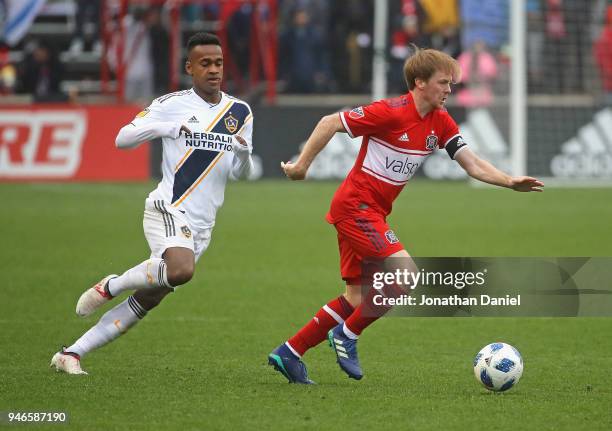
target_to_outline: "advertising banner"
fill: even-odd
[[[149,145],[144,145],[132,150],[119,150],[115,147],[114,140],[119,129],[129,122],[140,109],[136,106],[122,105],[105,105],[76,107],[68,105],[39,105],[31,106],[0,107],[0,181],[132,181],[149,179]]]

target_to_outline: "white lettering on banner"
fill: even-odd
[[[404,185],[413,176],[424,161],[431,152],[426,151],[405,149],[397,147],[375,138],[369,138],[367,152],[362,166],[362,170],[380,180],[395,185]]]
[[[15,110],[11,111],[0,111],[0,177],[11,178],[42,178],[47,177],[68,178],[74,175],[81,162],[81,153],[87,127],[87,117],[84,112],[72,111],[59,111],[53,110],[32,112],[24,110]]]
[[[576,136],[570,139],[561,145],[561,153],[554,156],[550,162],[550,170],[555,177],[576,178],[608,178],[612,177],[612,109],[606,108],[594,114],[592,121],[579,129]]]

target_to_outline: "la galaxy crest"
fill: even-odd
[[[237,130],[238,124],[238,120],[230,114],[224,120],[226,128],[230,133],[235,133]]]
[[[185,226],[181,226],[181,231],[186,238],[190,238],[192,234],[191,231],[188,226],[184,225]]]

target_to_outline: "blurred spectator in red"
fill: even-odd
[[[9,56],[9,50],[8,45],[0,42],[0,95],[12,94],[14,91],[16,83],[16,70],[14,66],[10,63]]]
[[[402,93],[406,91],[406,85],[403,76],[403,68],[405,61],[414,51],[413,44],[419,47],[425,47],[429,45],[422,33],[419,30],[417,14],[415,14],[401,16],[401,23],[400,27],[392,33],[390,53],[390,76],[388,82],[390,92],[395,93]]]
[[[151,37],[145,21],[147,10],[139,7],[134,9],[130,15],[126,15],[123,23],[124,33],[123,55],[121,62],[119,57],[120,35],[117,30],[113,36],[108,52],[108,62],[112,70],[117,73],[120,67],[124,67],[125,87],[125,100],[135,102],[148,103],[153,95],[153,73],[154,67],[151,46]]]
[[[606,94],[605,98],[605,102],[608,106],[612,106],[612,5],[607,7],[606,18],[606,24],[598,39],[594,43],[594,56],[600,72],[603,88]]]
[[[34,47],[31,52],[27,54],[19,69],[20,87],[20,92],[32,95],[35,101],[42,102],[54,102],[67,101],[67,96],[60,89],[60,84],[63,74],[63,68],[54,49],[49,45],[43,42],[34,43]]]
[[[461,68],[463,88],[460,89],[457,95],[457,100],[460,105],[470,108],[483,107],[490,105],[493,101],[492,83],[497,76],[498,70],[496,59],[491,53],[487,51],[485,43],[481,41],[475,42],[470,50],[464,52],[458,57],[458,61]]]

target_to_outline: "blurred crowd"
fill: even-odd
[[[464,106],[490,105],[494,95],[508,90],[509,56],[509,0],[389,0],[388,79],[390,93],[405,92],[401,67],[415,46],[441,49],[459,60],[463,74],[463,81],[458,90],[457,99]],[[372,69],[374,0],[278,0],[278,90],[287,93],[367,93],[371,91]],[[612,98],[612,0],[527,0],[527,51],[528,83],[530,91],[549,94],[590,92],[595,94],[602,90]],[[145,7],[139,1],[121,24],[114,18],[105,23],[111,35],[105,60],[113,74],[124,62],[126,66],[126,99],[145,100],[168,91],[169,69],[169,20],[164,5]],[[0,93],[27,93],[42,101],[66,100],[72,96],[60,88],[65,62],[59,60],[60,51],[75,57],[85,52],[101,55],[100,24],[100,0],[75,0],[76,7],[74,33],[68,46],[55,46],[45,40],[29,40],[24,46],[23,60],[18,64],[10,64],[7,45],[0,45]],[[228,39],[226,50],[239,74],[246,77],[250,71],[251,29],[255,4],[245,2],[224,17],[220,0],[204,0],[182,7],[181,16],[182,22],[225,23]],[[123,59],[117,58],[118,26],[124,27],[126,37],[123,49]]]

